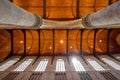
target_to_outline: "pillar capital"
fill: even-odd
[[[39,29],[42,24],[42,17],[41,17],[37,14],[33,14],[35,18],[35,22],[34,23],[30,28],[37,29]]]
[[[89,22],[91,22],[90,19],[91,14],[88,14],[82,18],[82,23],[85,28],[92,28],[94,26]]]

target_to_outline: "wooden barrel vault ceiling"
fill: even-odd
[[[50,56],[55,55],[73,55],[77,54],[78,55],[82,54],[86,55],[97,54],[120,53],[120,29],[91,29],[93,30],[85,29],[69,29],[71,30],[63,29],[55,29],[57,30],[51,29],[42,29],[38,30],[26,29],[21,29],[23,30],[17,29],[12,30],[6,29],[0,29],[0,58],[1,60],[5,58],[6,56],[11,55],[46,55]],[[95,12],[101,9],[106,7],[115,2],[119,0],[10,0],[10,1],[24,9],[30,12],[38,14],[44,18],[44,19],[59,20],[73,20],[78,19],[83,17],[87,14]]]
[[[108,52],[113,54],[115,53],[119,53],[120,51],[120,29],[116,30],[116,29],[109,30],[105,29],[100,29],[98,30],[0,30],[0,53],[3,54],[7,54],[11,53],[15,55],[24,55],[22,54],[29,55],[49,55],[47,56],[52,55],[73,55],[78,54],[78,55],[82,54],[87,55],[96,53],[99,54],[107,54]]]
[[[86,14],[95,12],[103,8],[108,6],[113,3],[117,1],[118,0],[10,0],[14,3],[22,8],[23,8],[28,11],[30,12],[39,14],[41,16],[46,19],[61,20],[68,20],[81,18],[86,15]]]

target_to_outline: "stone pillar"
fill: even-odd
[[[83,16],[82,23],[84,26],[84,27],[89,28],[105,28],[105,27],[109,28],[113,25],[115,25],[119,26],[120,29],[120,1],[117,2],[103,9],[92,14],[89,14],[84,17]],[[112,27],[113,28],[116,26]]]
[[[28,12],[12,3],[8,0],[0,0],[0,24],[3,24],[10,25],[8,24],[12,25],[16,25],[16,29],[18,24],[18,26],[23,26],[29,28],[35,28],[33,29],[39,28],[42,24],[42,19],[39,15],[30,13],[31,12]]]

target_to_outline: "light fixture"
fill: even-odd
[[[23,43],[22,39],[20,42],[21,43]]]
[[[99,40],[99,42],[102,42],[102,40]]]
[[[63,43],[63,40],[60,40],[60,43]]]
[[[28,49],[32,48],[30,47],[29,45]]]
[[[51,45],[49,48],[50,49],[52,49]]]
[[[70,46],[71,49],[74,47]]]
[[[93,46],[90,46],[90,48],[93,48]]]

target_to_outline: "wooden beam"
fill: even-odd
[[[26,56],[26,30],[23,30],[24,38],[24,54],[22,55]]]
[[[110,57],[111,54],[109,50],[109,46],[110,34],[111,30],[108,29],[107,40],[107,47],[106,45],[107,49],[107,53]]]
[[[43,0],[43,17],[45,20],[46,16],[46,0]]]
[[[8,0],[11,2],[13,2],[13,0]]]
[[[96,0],[94,0],[94,12],[96,12]]]
[[[38,56],[40,56],[40,28],[38,31]]]
[[[80,33],[81,31],[80,36],[80,56],[86,64],[88,64],[84,58],[84,55],[82,49],[82,38],[84,29],[83,31],[81,28]]]
[[[97,32],[95,28],[94,32],[94,36],[93,49],[93,55],[96,57],[97,56],[96,51],[96,32]]]
[[[112,0],[109,0],[109,5],[113,4],[112,3]]]
[[[80,0],[76,0],[76,19],[79,19],[80,17],[80,12],[79,7],[80,9],[79,3],[80,5]]]
[[[82,49],[82,36],[83,30],[81,28],[80,33],[80,55],[83,56]]]
[[[53,36],[53,49],[52,53],[53,51],[52,58],[51,64],[53,64],[54,58],[55,49],[54,51],[55,47],[55,42],[54,44],[55,36],[55,30],[54,29],[52,30]]]
[[[10,30],[11,34],[11,57],[13,54],[13,49],[14,51],[13,44],[14,46],[13,39],[13,30]]]
[[[69,65],[70,63],[69,59],[68,46],[68,42],[69,38],[68,40],[69,32],[69,30],[67,28],[66,33],[66,54],[68,62]]]

